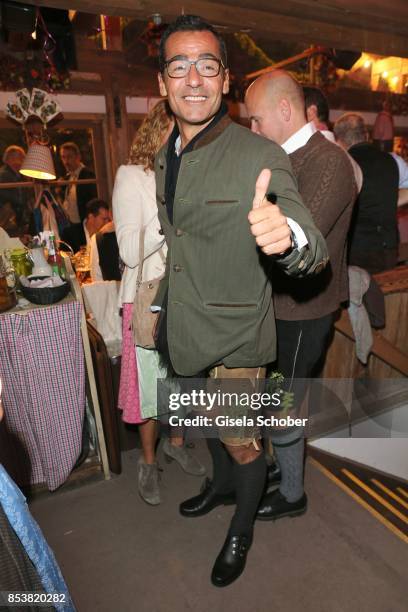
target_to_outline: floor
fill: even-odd
[[[254,543],[249,554],[246,571],[234,584],[224,589],[217,589],[211,585],[209,578],[213,562],[223,542],[233,508],[218,508],[203,518],[185,519],[178,514],[178,502],[199,492],[200,479],[185,475],[175,463],[168,465],[163,462],[162,482],[163,504],[157,507],[149,507],[138,496],[136,481],[138,450],[123,453],[123,473],[107,481],[100,481],[38,499],[30,504],[31,511],[41,526],[59,562],[79,612],[205,612],[259,612],[276,610],[282,612],[401,612],[407,610],[408,546],[319,470],[314,460],[309,460],[306,472],[306,486],[309,498],[309,510],[303,517],[282,519],[274,523],[257,523]],[[205,446],[199,443],[194,451],[209,468],[208,455]]]

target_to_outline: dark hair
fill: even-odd
[[[223,39],[212,25],[205,21],[200,16],[192,15],[180,15],[174,22],[169,25],[162,35],[159,48],[159,69],[162,74],[164,71],[166,58],[165,57],[165,46],[168,39],[171,35],[177,32],[202,31],[207,31],[212,33],[218,41],[220,49],[220,54],[223,65],[227,68],[227,54],[225,42]]]
[[[86,216],[93,214],[94,216],[98,215],[99,210],[100,208],[104,208],[109,211],[109,205],[104,200],[96,198],[94,198],[87,202],[86,207]]]
[[[318,88],[314,87],[304,86],[303,89],[305,100],[305,109],[307,110],[310,106],[315,105],[317,108],[317,114],[320,121],[327,123],[329,120],[329,105],[326,97],[324,93]]]

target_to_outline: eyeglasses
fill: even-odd
[[[222,60],[214,58],[205,58],[194,61],[179,59],[174,59],[164,63],[167,70],[167,73],[170,78],[185,78],[189,73],[192,65],[194,65],[198,74],[204,77],[215,77],[219,75],[221,68],[226,69],[222,61]]]

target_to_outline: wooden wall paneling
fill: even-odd
[[[355,342],[339,332],[336,329],[333,338],[327,353],[324,368],[321,374],[322,378],[354,378],[358,376],[364,371],[364,367],[358,360],[355,351]]]
[[[328,351],[322,375],[323,378],[347,378],[368,377],[373,379],[394,378],[404,377],[408,369],[408,328],[407,323],[408,295],[407,291],[385,294],[386,326],[383,330],[373,330],[373,347],[366,366],[360,363],[356,356],[354,338],[347,311],[343,311],[341,319],[338,321],[333,340]],[[394,364],[393,368],[389,363]]]
[[[395,294],[386,295],[385,299],[386,313],[386,325],[385,329],[378,332],[381,336],[387,340],[396,348],[406,354],[408,353],[408,327],[407,323],[408,303],[408,293],[393,293]],[[374,378],[401,377],[404,375],[392,368],[378,358],[374,358],[370,364],[370,375]]]
[[[111,162],[112,175],[115,176],[118,166],[127,162],[129,147],[128,122],[126,108],[126,102],[125,95],[120,89],[117,79],[109,74],[104,74],[103,77],[105,87],[105,91],[107,112],[107,131],[104,135],[108,137]]]

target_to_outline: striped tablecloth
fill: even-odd
[[[27,313],[6,313],[0,316],[0,373],[3,383],[3,403],[6,417],[0,427],[0,461],[19,485],[46,483],[50,491],[56,489],[67,479],[81,451],[82,429],[85,405],[85,370],[83,350],[80,330],[81,306],[78,302],[73,301],[48,307],[34,309]]]

